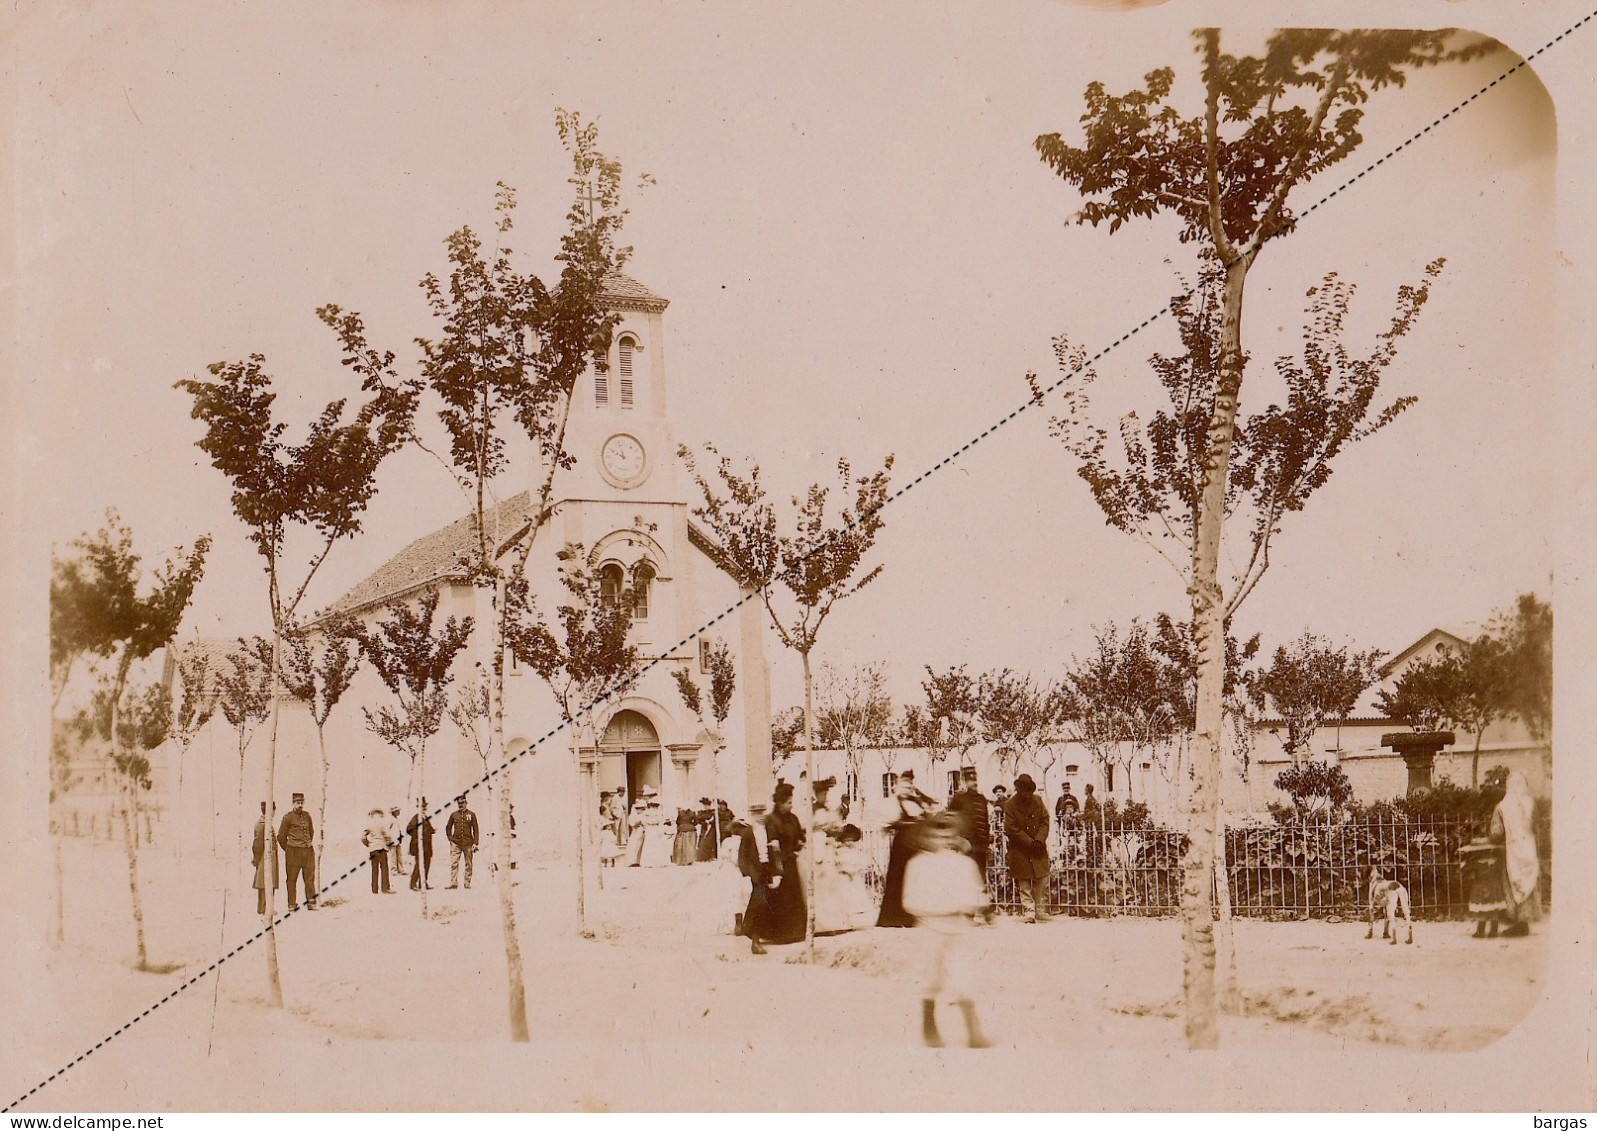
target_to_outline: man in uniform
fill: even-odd
[[[292,911],[297,909],[296,878],[303,876],[303,889],[308,910],[316,910],[316,864],[313,820],[304,808],[304,793],[292,793],[293,808],[283,816],[278,832],[278,841],[283,846],[286,871],[288,908]]]
[[[446,825],[446,837],[450,843],[451,865],[451,883],[447,886],[451,889],[459,887],[459,872],[462,856],[465,861],[465,888],[470,889],[473,872],[473,854],[479,842],[479,831],[477,819],[467,806],[466,795],[456,797],[457,810],[451,814]]]

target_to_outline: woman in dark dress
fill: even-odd
[[[789,943],[803,941],[806,935],[807,909],[800,873],[800,853],[805,842],[805,831],[792,810],[793,786],[782,782],[773,793],[773,811],[764,820],[769,857],[770,886],[768,890],[769,922],[762,938],[769,943]]]
[[[905,911],[902,900],[903,883],[906,864],[918,847],[916,833],[917,824],[927,813],[933,801],[916,787],[912,771],[905,770],[900,776],[895,789],[895,798],[899,807],[899,816],[890,827],[893,833],[884,883],[882,901],[877,921],[878,927],[913,927],[916,919]]]

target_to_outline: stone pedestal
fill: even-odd
[[[1407,792],[1411,794],[1420,789],[1430,788],[1433,782],[1434,757],[1444,748],[1455,743],[1455,733],[1448,731],[1432,731],[1428,732],[1401,732],[1384,734],[1381,738],[1381,745],[1403,756],[1408,772]]]

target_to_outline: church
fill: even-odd
[[[670,418],[663,320],[668,301],[619,272],[608,279],[602,301],[620,319],[605,363],[591,366],[575,387],[565,445],[576,466],[556,473],[551,520],[540,533],[527,567],[538,610],[552,626],[566,594],[559,580],[557,553],[571,543],[582,545],[607,597],[633,601],[632,639],[645,673],[624,695],[600,708],[592,735],[561,730],[558,703],[545,682],[507,655],[504,734],[513,784],[515,854],[518,859],[569,859],[580,813],[598,814],[600,793],[626,786],[630,799],[655,789],[668,817],[706,797],[724,797],[738,814],[769,800],[771,785],[769,674],[763,605],[746,597],[722,565],[718,547],[690,519],[693,484],[680,467]],[[476,676],[491,671],[490,592],[468,584],[462,563],[475,543],[475,516],[471,514],[413,541],[320,613],[355,615],[371,626],[385,615],[385,606],[440,591],[434,629],[448,616],[474,619],[471,642],[454,662],[450,701]],[[365,664],[328,722],[328,865],[360,859],[359,837],[371,808],[410,810],[410,759],[367,729],[364,712],[394,702],[374,672]],[[490,772],[485,749],[446,718],[427,746],[421,787],[437,811]],[[283,700],[277,763],[278,811],[286,808],[290,791],[303,791],[313,813],[317,807],[321,776],[318,736],[302,704]],[[685,706],[673,673],[685,669],[709,698],[705,654],[718,641],[729,647],[737,681],[730,714],[718,735],[706,704],[702,719]],[[513,536],[528,510],[530,491],[501,501],[486,523]],[[468,797],[487,839],[496,831],[497,811],[484,787]],[[265,734],[251,742],[245,787],[264,780]]]

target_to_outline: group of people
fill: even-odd
[[[369,852],[372,894],[392,893],[390,860],[393,873],[403,875],[407,865],[404,840],[408,835],[410,890],[431,889],[430,876],[435,832],[427,799],[420,798],[419,812],[412,814],[401,832],[401,809],[395,805],[386,813],[378,806],[369,811],[370,820],[360,839]],[[459,888],[461,866],[464,862],[464,885],[468,890],[472,885],[474,855],[480,844],[480,828],[476,815],[468,808],[466,795],[459,795],[445,827],[445,835],[450,847],[450,889]]]
[[[607,867],[657,867],[669,865],[689,865],[718,859],[718,830],[730,825],[734,815],[724,799],[700,798],[698,808],[679,807],[674,818],[664,808],[657,789],[646,785],[632,804],[628,804],[626,787],[603,791],[600,796],[601,864]]]
[[[314,821],[304,807],[304,793],[293,793],[293,809],[285,813],[276,831],[268,828],[266,802],[262,801],[253,836],[252,855],[258,914],[266,914],[267,890],[279,888],[278,859],[280,850],[287,881],[288,911],[298,910],[302,893],[307,910],[317,910],[316,854]],[[435,831],[425,798],[421,798],[420,809],[401,830],[401,807],[371,808],[361,839],[370,857],[372,894],[392,893],[391,876],[410,870],[410,889],[432,888],[429,881]],[[481,841],[476,815],[468,808],[465,795],[459,796],[444,829],[451,851],[451,889],[459,886],[460,865],[465,864],[465,888],[472,887],[473,857]],[[407,856],[404,842],[407,833],[410,844]]]

